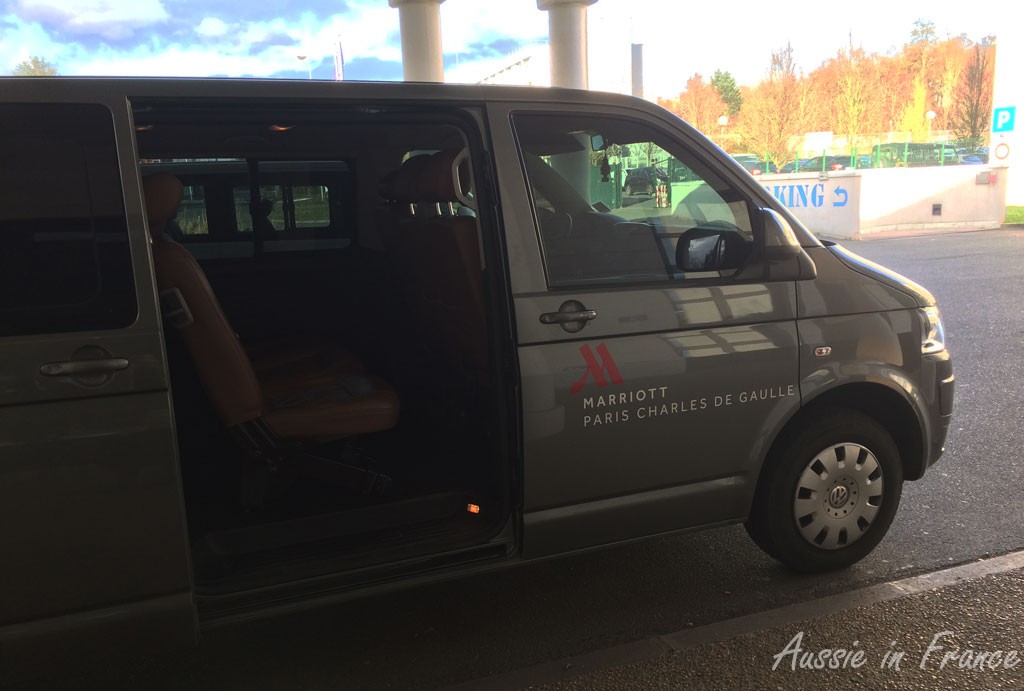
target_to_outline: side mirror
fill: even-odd
[[[681,235],[676,245],[676,265],[684,272],[725,271],[739,269],[751,254],[751,245],[738,228],[730,224],[715,222],[710,222],[690,229]]]
[[[762,208],[755,213],[762,226],[762,246],[760,260],[752,263],[751,269],[758,265],[763,281],[785,281],[810,280],[816,278],[816,268],[810,256],[805,252],[787,220],[772,208]],[[746,274],[745,270],[740,273]]]

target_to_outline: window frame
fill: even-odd
[[[592,291],[655,287],[703,286],[746,283],[756,279],[745,277],[744,270],[752,264],[761,253],[763,242],[763,231],[757,220],[757,211],[767,206],[735,179],[734,171],[688,142],[687,138],[665,126],[662,122],[641,111],[623,112],[582,108],[567,110],[563,108],[542,109],[530,107],[523,108],[513,107],[508,112],[508,123],[524,183],[543,271],[543,278],[548,292],[567,292]],[[528,152],[524,149],[517,124],[524,117],[533,117],[567,119],[578,118],[586,122],[602,120],[626,121],[633,127],[643,127],[658,136],[651,141],[674,144],[675,148],[671,149],[657,145],[679,162],[684,163],[673,150],[680,150],[702,164],[720,180],[746,207],[752,243],[750,256],[744,264],[727,276],[718,275],[703,277],[669,277],[650,280],[609,280],[605,279],[553,281],[548,247],[542,232],[535,197],[526,159]],[[659,232],[652,227],[654,237],[660,241]],[[686,166],[694,173],[706,179],[691,167]]]

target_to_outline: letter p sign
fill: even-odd
[[[1014,131],[1015,119],[1015,115],[1016,107],[1010,107],[996,108],[993,112],[993,126],[992,130],[994,133],[1009,132]]]

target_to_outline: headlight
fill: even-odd
[[[924,319],[924,326],[922,344],[922,354],[931,354],[940,352],[945,349],[945,334],[938,308],[933,306],[922,309],[921,312]]]

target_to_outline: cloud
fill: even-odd
[[[70,37],[87,36],[96,36],[115,41],[131,37],[137,30],[165,22],[170,16],[160,0],[77,0],[73,3],[66,0],[16,0],[11,7],[12,14],[28,22],[36,22],[49,28],[58,34]]]
[[[270,34],[256,42],[249,44],[248,49],[249,55],[258,56],[268,49],[278,47],[288,47],[294,49],[296,42],[296,38],[286,33]],[[302,54],[301,49],[299,51],[293,50],[297,55]]]
[[[217,38],[225,36],[228,32],[230,27],[227,23],[220,19],[215,17],[204,17],[196,28],[196,33],[201,36],[209,38]]]

